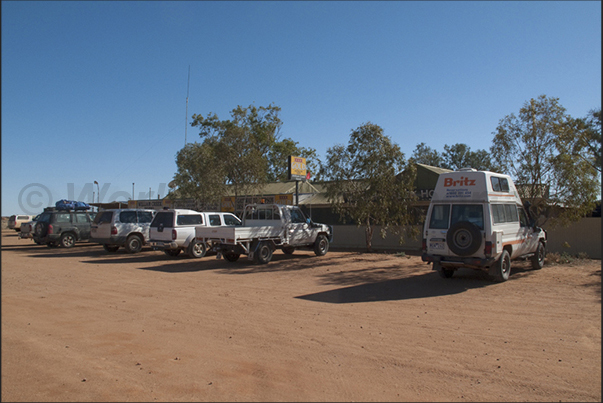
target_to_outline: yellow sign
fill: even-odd
[[[235,212],[235,197],[222,197],[221,206],[221,211],[228,212]]]
[[[275,195],[275,202],[276,204],[289,205],[293,205],[293,194],[281,194],[279,195]]]
[[[306,179],[307,170],[306,165],[306,159],[301,157],[289,156],[289,179],[300,180]]]

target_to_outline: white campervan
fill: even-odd
[[[458,171],[440,174],[428,209],[423,233],[422,260],[433,263],[433,269],[438,271],[443,277],[450,278],[456,269],[463,267],[488,270],[490,275],[497,281],[505,281],[509,278],[512,260],[520,258],[531,258],[533,269],[539,269],[543,267],[547,237],[544,230],[536,226],[529,219],[512,179],[507,175],[486,171],[480,171],[470,168],[465,168]]]

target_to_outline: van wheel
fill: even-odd
[[[482,242],[480,229],[474,224],[467,221],[460,221],[451,226],[446,235],[446,241],[449,248],[452,252],[459,256],[468,256],[474,254],[479,248]]]
[[[503,282],[509,279],[511,268],[511,259],[509,254],[507,250],[503,250],[503,251],[499,259],[495,262],[494,266],[490,270],[490,274],[496,282]]]
[[[191,257],[194,258],[201,258],[205,256],[206,252],[206,245],[202,242],[196,240],[192,240],[189,245],[187,254]]]
[[[254,257],[255,262],[259,264],[267,264],[271,259],[273,253],[272,249],[268,243],[266,242],[261,242],[255,252]]]
[[[165,254],[171,257],[175,257],[179,255],[181,251],[180,249],[167,249],[163,251]]]
[[[140,237],[136,235],[131,235],[126,239],[125,248],[128,253],[137,253],[141,251],[142,249],[142,241]]]
[[[544,243],[540,242],[539,241],[537,250],[535,254],[533,255],[531,260],[533,269],[538,270],[542,268],[544,264],[545,256],[546,255],[545,250]]]
[[[76,241],[76,237],[73,233],[67,232],[62,235],[60,239],[60,246],[61,246],[65,248],[69,248],[73,247]]]
[[[294,253],[295,249],[295,247],[288,246],[290,247],[283,247],[283,250],[284,254],[291,255]]]
[[[329,249],[329,242],[326,236],[324,235],[319,235],[316,240],[314,246],[314,251],[317,256],[325,256]]]
[[[110,252],[116,252],[119,248],[119,246],[117,245],[113,245],[103,244],[103,247],[105,251]]]

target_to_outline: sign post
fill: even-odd
[[[300,180],[306,179],[307,172],[306,163],[306,159],[301,157],[289,156],[288,159],[288,180],[296,180],[296,206],[298,206],[299,202],[298,185]]]

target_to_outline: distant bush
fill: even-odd
[[[560,264],[564,264],[579,263],[580,260],[588,260],[589,258],[588,254],[584,252],[579,253],[574,255],[572,255],[567,252],[558,253],[554,252],[555,253],[547,253],[545,259],[545,263],[551,265]]]

